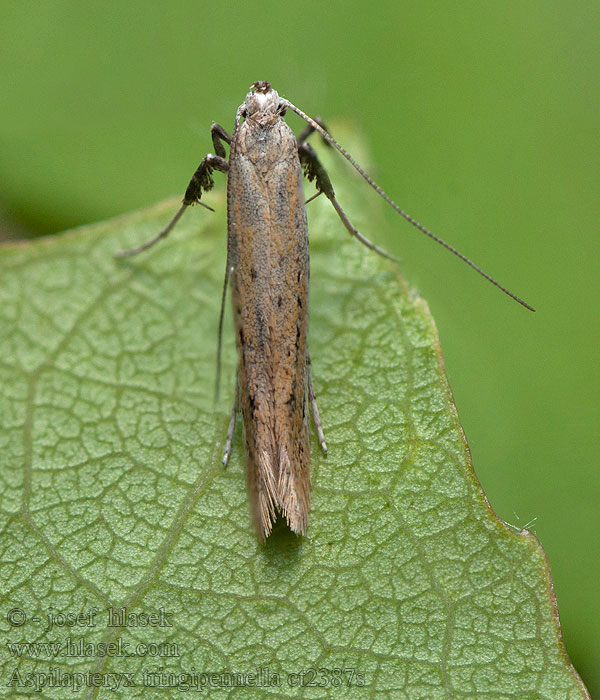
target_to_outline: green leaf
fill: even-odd
[[[1,252],[1,432],[2,544],[1,565],[2,685],[10,697],[99,697],[181,697],[187,683],[199,683],[211,698],[237,697],[235,683],[243,698],[529,698],[583,698],[587,695],[563,648],[549,569],[540,545],[530,531],[514,531],[494,516],[476,479],[445,375],[436,331],[425,302],[409,292],[396,269],[350,239],[323,196],[310,205],[312,283],[310,341],[315,386],[330,454],[323,456],[312,437],[312,503],[308,536],[300,539],[281,527],[261,547],[249,521],[240,424],[227,470],[220,463],[234,386],[235,348],[227,316],[221,402],[213,406],[216,331],[225,255],[224,191],[220,189],[207,200],[220,211],[216,216],[200,209],[188,213],[167,241],[128,261],[114,260],[113,252],[141,242],[160,229],[177,206],[176,201],[31,244],[6,246]],[[327,152],[325,158],[340,200],[361,230],[377,240],[379,207],[366,188]],[[107,610],[127,608],[129,625],[108,626]],[[58,641],[60,650],[42,646]]]

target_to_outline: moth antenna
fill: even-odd
[[[535,312],[534,308],[498,282],[467,257],[454,247],[430,231],[407,213],[388,196],[385,192],[363,169],[341,145],[324,129],[312,118],[286,99],[281,100],[284,107],[291,110],[304,120],[344,157],[356,170],[367,183],[398,213],[413,226],[459,258],[487,280],[498,288],[508,296],[529,310]]]

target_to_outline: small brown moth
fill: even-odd
[[[226,270],[219,324],[217,387],[219,382],[221,338],[226,291],[231,278],[236,337],[239,359],[235,400],[224,449],[223,464],[228,462],[238,410],[242,411],[246,457],[246,476],[252,516],[259,539],[264,540],[270,534],[279,512],[294,533],[306,533],[310,499],[309,403],[321,448],[327,452],[313,388],[307,341],[309,277],[308,231],[302,183],[303,170],[310,181],[315,181],[317,195],[326,194],[350,234],[384,257],[392,258],[362,235],[351,223],[336,199],[329,177],[306,139],[314,131],[318,131],[327,143],[335,147],[394,209],[422,232],[437,241],[526,308],[534,310],[453,248],[411,218],[386,195],[326,130],[320,120],[313,119],[278,94],[267,81],[255,82],[237,112],[232,136],[216,122],[210,127],[215,153],[206,155],[189,183],[180,209],[161,232],[138,247],[117,254],[121,257],[136,254],[168,235],[187,207],[196,203],[211,209],[200,200],[202,192],[213,188],[212,170],[227,172],[228,241]],[[288,108],[304,119],[309,126],[296,138],[283,118]],[[228,160],[222,141],[230,145]]]

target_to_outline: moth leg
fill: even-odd
[[[216,368],[215,391],[215,404],[218,402],[221,372],[222,336],[227,291],[230,276],[234,269],[227,260],[222,293],[218,329],[217,355]]]
[[[297,142],[299,146],[315,131],[315,128],[310,124],[303,129],[303,130],[297,137]],[[329,133],[329,131],[324,123],[320,117],[315,117],[314,121],[320,126],[327,132]],[[323,138],[323,142],[329,147],[332,146]]]
[[[215,152],[217,156],[225,158],[226,154],[222,141],[226,142],[229,146],[231,142],[231,137],[229,134],[220,124],[213,122],[211,126],[211,135]]]
[[[310,182],[314,180],[318,191],[316,196],[323,193],[330,201],[349,233],[356,238],[367,247],[385,258],[398,262],[400,261],[373,243],[356,229],[350,221],[335,196],[334,190],[329,177],[326,171],[320,162],[314,149],[307,143],[301,143],[298,149],[300,160],[304,167],[304,172]]]
[[[237,415],[240,409],[239,400],[239,370],[238,373],[238,377],[236,380],[236,385],[234,403],[226,436],[226,442],[222,459],[222,465],[226,468],[231,450],[231,449],[236,423]]]
[[[308,354],[307,359],[307,376],[309,397],[310,401],[313,420],[317,434],[323,453],[327,455],[327,448],[321,423],[312,381],[311,364],[310,357]]]
[[[215,185],[212,176],[213,169],[226,173],[229,167],[226,159],[219,155],[214,155],[209,153],[205,157],[190,180],[184,196],[182,205],[165,227],[157,234],[143,243],[133,248],[117,252],[114,256],[121,258],[133,256],[152,246],[161,239],[166,237],[174,227],[188,206],[198,203],[212,211],[212,208],[202,202],[200,198],[203,190],[208,191]],[[219,147],[224,155],[224,150],[220,142]]]

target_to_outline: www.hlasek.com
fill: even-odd
[[[112,642],[102,642],[94,643],[86,641],[82,638],[76,639],[68,637],[65,642],[5,642],[9,652],[13,658],[63,658],[130,657],[180,657],[179,646],[176,642],[151,643],[140,643],[133,645],[129,642],[119,638]]]

